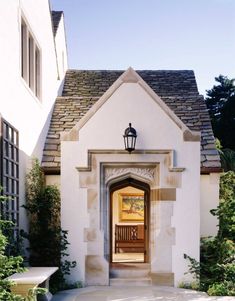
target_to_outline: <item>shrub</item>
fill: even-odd
[[[8,244],[8,240],[7,238],[3,233],[3,232],[12,227],[12,223],[8,221],[4,220],[2,220],[0,215],[0,300],[13,301],[21,301],[25,300],[20,296],[12,293],[10,291],[11,282],[5,278],[15,273],[24,271],[24,268],[22,267],[23,259],[21,256],[7,256],[6,253],[6,249]],[[0,197],[0,202],[7,201],[5,197],[1,196]]]
[[[215,296],[235,296],[235,290],[234,283],[230,281],[224,281],[226,282],[219,283],[215,283],[209,286],[208,292],[207,290],[208,295]]]
[[[214,237],[204,238],[201,241],[200,263],[194,259],[186,255],[185,256],[189,261],[189,272],[194,274],[197,279],[200,280],[199,289],[207,292],[211,295],[229,295],[233,296],[235,291],[235,173],[231,171],[221,175],[220,190],[220,203],[218,207],[210,212],[219,218],[219,228],[217,236]]]
[[[193,281],[191,282],[184,282],[180,283],[178,287],[181,288],[188,289],[199,290],[199,282],[197,281]]]

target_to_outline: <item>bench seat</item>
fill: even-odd
[[[30,289],[34,289],[38,287],[39,286],[48,289],[48,293],[45,296],[44,300],[50,300],[52,296],[49,291],[49,282],[50,276],[58,270],[58,268],[56,267],[28,267],[26,272],[20,273],[16,273],[6,278],[14,283],[11,287],[11,291],[16,294],[20,295],[24,297],[27,297]]]

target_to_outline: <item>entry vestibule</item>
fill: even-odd
[[[212,160],[200,159],[200,136],[199,129],[202,124],[206,131],[202,132],[202,141],[207,145],[212,137],[207,131],[208,125],[203,125],[206,112],[203,108],[203,102],[199,99],[193,72],[144,72],[139,74],[130,68],[115,81],[113,72],[92,72],[86,75],[89,79],[84,103],[80,98],[80,93],[75,92],[79,98],[74,98],[70,109],[72,115],[77,109],[78,120],[72,129],[70,121],[61,137],[61,174],[61,226],[68,231],[70,259],[79,262],[78,266],[72,271],[71,278],[81,280],[87,285],[106,285],[110,283],[110,263],[113,250],[110,250],[112,244],[111,233],[111,208],[110,187],[128,178],[134,179],[149,185],[149,227],[148,260],[146,264],[150,266],[151,277],[157,280],[161,277],[169,277],[164,283],[177,285],[181,282],[193,280],[191,276],[185,274],[188,270],[188,264],[183,255],[186,254],[198,260],[200,247],[200,161],[203,167],[211,166]],[[130,120],[138,134],[135,151],[130,154],[124,149],[123,132]],[[70,99],[63,99],[58,109],[66,112],[66,121],[68,114],[66,110]],[[94,106],[89,102],[87,96],[91,94],[96,98]],[[100,83],[108,83],[104,95],[100,89]],[[76,86],[82,81],[81,92],[85,83],[77,76]],[[94,82],[94,96],[89,87]],[[192,118],[197,120],[191,123]]]

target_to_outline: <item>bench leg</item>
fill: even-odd
[[[50,301],[52,298],[53,297],[52,294],[48,291],[46,294],[42,295],[38,295],[37,297],[37,301]]]
[[[43,295],[38,295],[37,297],[37,301],[50,301],[52,298],[53,297],[49,290],[49,282],[50,278],[48,278],[45,282],[41,283],[40,286],[41,288],[45,288],[47,289],[47,293]]]

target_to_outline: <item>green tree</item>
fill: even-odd
[[[212,89],[206,91],[207,95],[206,101],[208,109],[212,123],[214,134],[221,142],[224,148],[229,148],[235,150],[235,84],[234,86],[235,79],[229,79],[228,77],[221,75],[215,78],[215,79],[218,84],[214,85]]]
[[[64,289],[68,286],[65,279],[65,275],[70,275],[70,269],[76,266],[76,262],[71,262],[64,259],[68,256],[67,252],[68,242],[67,238],[68,232],[61,229],[60,222],[60,193],[57,187],[50,185],[46,186],[43,172],[41,168],[38,160],[34,160],[32,168],[27,176],[26,195],[26,205],[24,206],[28,213],[29,221],[29,233],[22,233],[24,237],[28,239],[30,244],[29,250],[30,252],[29,262],[31,266],[44,266],[59,267],[59,270],[54,274],[52,276],[50,280],[50,289],[52,293]]]
[[[230,171],[234,171],[235,173],[235,151],[230,149],[224,149],[220,151],[219,152],[221,161],[221,165],[223,169],[225,172]]]
[[[206,90],[207,96],[206,100],[208,109],[209,109],[209,113],[212,119],[219,119],[219,116],[221,112],[221,110],[228,99],[230,97],[235,94],[235,88],[234,83],[235,79],[228,79],[228,77],[221,75],[217,76],[219,77],[215,77],[215,81],[219,84],[218,85],[214,85],[211,90]]]

